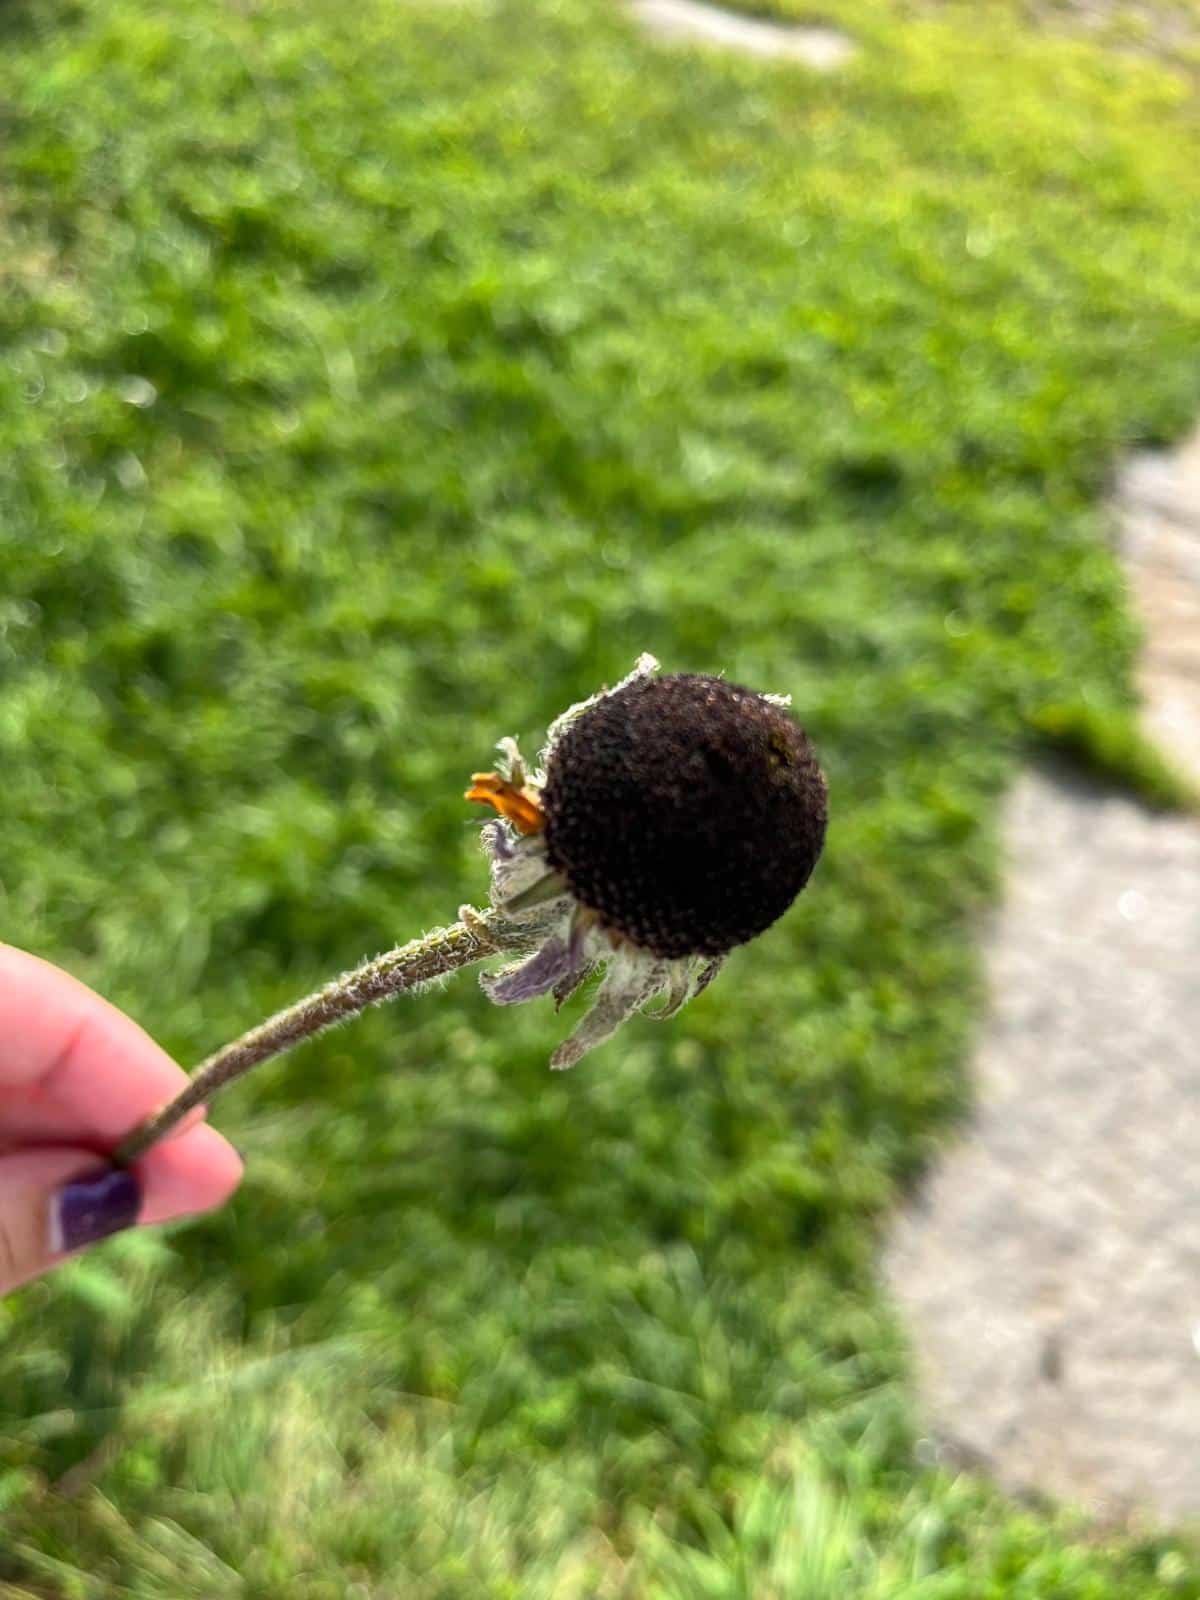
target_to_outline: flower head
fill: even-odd
[[[669,1017],[712,980],[729,950],[760,933],[784,913],[811,875],[822,848],[827,818],[826,785],[810,742],[780,697],[763,695],[703,674],[656,675],[659,663],[645,654],[625,681],[568,710],[553,723],[536,772],[528,773],[514,739],[503,739],[498,772],[475,775],[467,798],[492,805],[500,817],[482,830],[492,869],[491,899],[508,941],[525,951],[522,961],[480,980],[494,1002],[509,1005],[552,992],[560,1006],[596,968],[607,968],[591,1008],[550,1060],[554,1068],[570,1067],[658,995],[665,998],[653,1017]]]

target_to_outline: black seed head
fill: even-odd
[[[706,675],[677,674],[639,681],[597,702],[565,731],[551,753],[541,801],[547,820],[545,838],[549,861],[568,881],[578,901],[598,913],[605,925],[659,956],[718,955],[754,937],[781,916],[810,877],[823,845],[827,817],[826,784],[805,731],[789,715],[754,692]]]

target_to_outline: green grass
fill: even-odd
[[[1154,791],[1167,781],[1131,737],[1133,630],[1099,507],[1119,451],[1176,435],[1200,403],[1196,100],[1162,68],[977,17],[893,23],[839,79],[648,47],[607,7],[493,3],[27,4],[0,13],[0,902],[5,936],[63,963],[129,1009],[187,1063],[311,984],[479,899],[484,875],[460,790],[502,733],[535,739],[553,714],[651,649],[672,669],[703,669],[792,694],[831,775],[833,822],[826,856],[804,900],[668,1029],[642,1022],[565,1080],[544,1067],[564,1024],[546,1006],[493,1010],[470,981],[374,1015],[250,1079],[215,1112],[249,1159],[246,1188],[224,1214],[166,1235],[129,1235],[0,1307],[0,1594],[35,1597],[480,1600],[550,1597],[1118,1600],[1200,1596],[1194,1545],[1091,1527],[924,1460],[901,1335],[874,1268],[887,1211],[954,1124],[979,997],[972,931],[996,884],[996,804],[1023,751],[1050,736]]]

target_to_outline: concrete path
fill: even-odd
[[[1173,454],[1146,452],[1134,458],[1122,477],[1118,506],[1121,522],[1122,552],[1146,638],[1139,680],[1146,708],[1145,723],[1148,731],[1181,762],[1200,775],[1200,428]]]
[[[1200,823],[1152,815],[1136,804],[1051,770],[1023,776],[1007,807],[1008,890],[987,944],[992,1007],[974,1061],[976,1108],[973,1122],[896,1226],[885,1257],[888,1277],[911,1329],[927,1420],[935,1440],[1017,1489],[1047,1491],[1109,1517],[1137,1506],[1169,1521],[1200,1517]],[[1136,457],[1123,475],[1117,500],[1122,551],[1147,638],[1141,675],[1147,725],[1176,760],[1200,773],[1200,432],[1175,454]]]

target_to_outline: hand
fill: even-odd
[[[29,954],[0,943],[0,1295],[55,1265],[71,1252],[130,1225],[155,1223],[215,1207],[227,1199],[240,1181],[241,1161],[231,1146],[212,1129],[192,1121],[125,1171],[114,1170],[103,1158],[136,1123],[178,1092],[186,1076],[133,1021],[67,974]]]

